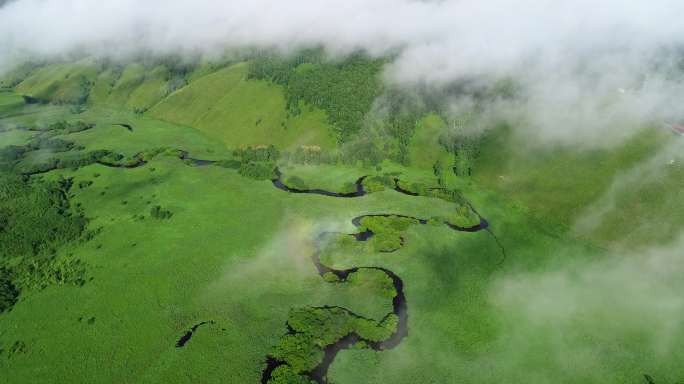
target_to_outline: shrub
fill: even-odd
[[[45,255],[35,258],[25,259],[12,269],[16,276],[15,281],[17,285],[22,289],[43,289],[53,284],[62,285],[70,284],[71,285],[81,286],[85,284],[85,277],[86,273],[85,264],[80,259],[60,258],[54,255]]]
[[[271,384],[315,384],[315,382],[310,380],[305,376],[300,375],[291,367],[287,365],[283,365],[276,368],[273,372],[271,378],[268,383]]]
[[[76,148],[75,143],[61,139],[42,138],[38,138],[30,142],[26,147],[27,151],[44,150],[48,150],[52,152],[66,152]]]
[[[378,270],[364,269],[360,269],[360,270],[350,275],[346,280],[351,284],[357,286],[362,286],[366,287],[370,290],[380,292],[384,297],[393,298],[397,295],[392,280],[384,273]]]
[[[13,284],[9,270],[2,268],[0,270],[0,313],[10,309],[17,301],[19,295],[19,291]]]
[[[277,148],[272,145],[266,146],[251,147],[235,149],[233,153],[234,158],[240,159],[242,163],[253,162],[275,162],[279,160],[281,155]]]
[[[375,251],[380,252],[392,252],[402,247],[402,240],[401,233],[407,230],[410,226],[418,223],[417,219],[394,216],[383,217],[385,216],[372,216],[361,219],[361,225],[374,233],[376,235],[371,239],[371,243]]]
[[[58,121],[58,122],[51,124],[44,130],[51,131],[58,131],[57,133],[63,134],[67,134],[81,132],[93,128],[96,124],[86,123],[82,121],[70,122],[62,121]]]
[[[476,226],[480,223],[480,218],[469,206],[465,205],[459,205],[454,213],[450,214],[447,219],[448,222],[454,225],[458,226],[462,228],[468,228]]]
[[[273,163],[261,162],[249,162],[247,163],[242,163],[238,171],[240,175],[258,180],[270,180],[276,178],[275,171],[275,166]]]
[[[295,372],[304,372],[313,370],[323,358],[324,352],[321,346],[316,344],[316,340],[308,333],[297,333],[283,336],[279,341],[274,352],[273,356],[280,360],[287,362]]]
[[[23,146],[10,145],[2,148],[0,148],[0,165],[8,166],[17,161],[21,159],[28,150],[27,147]]]
[[[393,177],[387,174],[377,175],[365,178],[363,182],[364,190],[370,193],[382,191],[387,188],[394,189],[396,184]]]
[[[172,211],[162,209],[162,207],[158,205],[151,208],[150,213],[151,217],[161,220],[170,219],[173,215]]]

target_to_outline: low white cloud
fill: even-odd
[[[684,114],[678,102],[684,95],[683,87],[676,81],[644,77],[653,70],[652,63],[665,49],[676,50],[684,45],[683,2],[675,0],[631,1],[609,0],[598,3],[592,1],[506,0],[475,1],[471,0],[418,1],[414,0],[283,1],[263,0],[147,0],[15,0],[0,7],[0,68],[27,58],[61,58],[76,54],[123,58],[136,54],[165,54],[210,55],[247,47],[288,51],[309,46],[323,46],[334,55],[362,49],[374,55],[392,55],[393,61],[388,67],[387,76],[390,81],[410,85],[418,83],[439,86],[466,79],[515,78],[527,92],[525,102],[507,108],[526,114],[528,133],[544,140],[589,144],[608,142],[628,136],[640,125],[653,119],[681,118]]]
[[[569,260],[561,266],[540,271],[506,275],[493,285],[491,295],[494,306],[501,311],[504,326],[502,344],[511,354],[504,359],[514,364],[530,362],[540,352],[545,353],[546,367],[537,367],[541,371],[549,367],[570,369],[578,375],[608,373],[603,371],[617,362],[645,364],[636,370],[646,369],[652,362],[670,358],[681,346],[684,317],[684,299],[680,293],[684,287],[681,276],[684,271],[684,237],[672,244],[639,252],[614,254],[599,260]]]

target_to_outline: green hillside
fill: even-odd
[[[89,91],[97,76],[98,72],[98,66],[94,63],[88,60],[84,60],[73,64],[58,64],[50,65],[40,68],[33,72],[16,86],[16,89],[20,94],[32,97],[39,100],[48,101],[56,103],[83,103],[88,97]]]
[[[135,62],[124,67],[120,75],[109,91],[105,104],[109,105],[122,107],[127,105],[131,96],[136,89],[142,85],[146,77],[146,69],[144,65]]]
[[[260,54],[240,62],[181,62],[167,58],[126,63],[77,62],[26,66],[8,74],[0,94],[0,383],[367,383],[371,384],[458,383],[675,383],[684,377],[684,334],[677,319],[683,318],[680,236],[684,223],[684,137],[647,125],[627,140],[611,146],[536,145],[515,122],[478,122],[479,109],[456,116],[445,106],[381,83],[384,61],[357,55],[331,61],[314,49],[286,57]]]
[[[194,127],[228,145],[238,146],[275,144],[284,148],[301,145],[315,145],[325,148],[332,148],[335,144],[332,131],[323,112],[314,108],[305,108],[304,112],[294,117],[287,114],[284,94],[281,87],[265,81],[247,80],[247,63],[241,63],[199,78],[175,92],[150,110],[150,115],[165,120]]]

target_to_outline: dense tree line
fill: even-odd
[[[68,198],[68,192],[72,185],[70,179],[61,179],[55,182],[32,180],[4,171],[0,170],[0,311],[8,310],[15,303],[22,288],[41,288],[52,283],[84,283],[84,267],[78,260],[56,260],[56,253],[58,248],[81,237],[87,224],[86,218],[72,211]]]
[[[410,91],[393,88],[386,91],[382,99],[382,103],[386,109],[386,117],[385,118],[388,129],[388,133],[397,141],[398,145],[395,151],[391,156],[392,160],[405,165],[409,165],[409,145],[414,133],[419,120],[423,116],[431,111],[419,96]]]
[[[270,180],[275,178],[275,173],[276,163],[281,157],[281,153],[274,145],[264,146],[240,148],[233,150],[233,159],[223,160],[217,164],[226,168],[237,169],[240,175],[258,180]]]
[[[481,141],[481,136],[478,134],[466,132],[462,124],[464,124],[462,120],[453,120],[451,127],[447,132],[440,137],[440,142],[447,150],[455,155],[453,167],[453,172],[458,176],[471,176],[473,171],[474,162],[478,157],[480,153]]]
[[[371,109],[374,101],[382,93],[382,84],[379,74],[384,64],[383,60],[372,59],[362,54],[353,55],[339,62],[327,61],[320,50],[308,50],[289,58],[267,54],[258,56],[251,61],[249,72],[250,78],[269,80],[284,86],[288,111],[295,115],[301,112],[302,103],[318,107],[327,112],[330,123],[334,126],[339,140],[344,141],[360,130],[366,115]]]
[[[273,145],[264,146],[240,148],[233,150],[232,154],[234,158],[239,159],[242,163],[255,162],[275,162],[279,160],[281,155],[279,150]]]

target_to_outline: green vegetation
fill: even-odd
[[[84,103],[88,98],[90,89],[95,81],[98,72],[98,68],[96,64],[88,60],[84,60],[73,64],[56,64],[50,65],[40,68],[33,72],[16,86],[16,90],[21,94],[42,101],[58,103],[77,104]]]
[[[509,126],[502,125],[485,136],[481,155],[475,164],[474,176],[477,182],[520,202],[530,214],[545,224],[548,228],[560,233],[571,231],[574,222],[587,212],[593,202],[597,202],[609,189],[614,180],[663,151],[672,138],[669,132],[647,128],[618,147],[579,151],[561,147],[527,149],[519,143],[523,138],[514,136]],[[679,227],[678,208],[674,208],[672,191],[682,187],[679,179],[666,177],[679,169],[675,160],[674,166],[668,166],[668,162],[676,156],[661,159],[651,171],[660,181],[649,186],[639,182],[637,189],[621,190],[616,197],[620,202],[610,220],[603,223],[598,231],[587,235],[602,244],[634,241],[642,244],[673,237],[673,229]],[[633,222],[641,220],[647,222],[658,221],[658,225],[633,227]],[[623,232],[625,228],[633,228],[629,237]],[[648,189],[655,194],[643,194]]]
[[[292,188],[307,189],[319,189],[341,193],[350,193],[356,191],[356,187],[354,182],[364,175],[367,170],[340,165],[302,165],[290,164],[292,165],[280,168],[285,178],[284,183]]]
[[[0,313],[15,305],[21,289],[44,288],[51,284],[73,283],[84,284],[84,268],[79,260],[65,260],[57,257],[57,249],[80,238],[88,221],[81,215],[75,214],[71,211],[67,195],[72,183],[67,179],[61,179],[56,182],[35,181],[30,183],[21,177],[2,171],[0,175],[0,256]]]
[[[153,207],[150,211],[150,216],[153,218],[161,220],[169,219],[173,216],[172,212],[168,210],[164,210],[162,207],[157,205]]]
[[[13,112],[23,107],[24,101],[22,97],[12,92],[6,92],[0,90],[0,112],[3,115],[9,115]],[[4,129],[0,126],[0,132],[4,131]]]
[[[282,87],[266,81],[247,80],[248,65],[243,63],[221,69],[216,72],[200,76],[186,86],[179,89],[150,109],[150,115],[163,120],[194,127],[232,147],[255,146],[274,144],[282,148],[298,145],[311,145],[328,148],[335,145],[331,129],[323,112],[317,109],[307,110],[298,116],[288,116],[286,112],[286,102]]]
[[[0,176],[0,199],[3,223],[0,235],[0,254],[7,256],[12,255],[20,257],[35,256],[51,251],[62,243],[76,239],[84,229],[85,223],[84,218],[68,214],[68,201],[65,196],[71,186],[69,180],[61,180],[57,183],[36,182],[29,184],[17,176],[3,172]]]
[[[0,313],[1,313],[13,307],[16,302],[19,295],[19,291],[18,290],[12,281],[11,276],[11,272],[4,268],[0,270]]]
[[[282,365],[284,366],[280,366],[274,370],[270,383],[275,384],[311,384],[316,382],[308,379],[306,376],[300,375],[291,367],[287,365]]]
[[[501,124],[476,137],[467,134],[472,117],[457,119],[429,103],[421,106],[405,94],[391,94],[377,80],[381,62],[359,56],[335,63],[309,52],[302,58],[268,61],[180,66],[171,62],[142,62],[121,67],[111,63],[84,62],[26,66],[2,82],[15,89],[0,93],[0,368],[6,382],[258,383],[268,354],[289,363],[274,370],[271,383],[310,383],[305,373],[320,362],[323,347],[355,331],[369,340],[382,340],[396,328],[396,318],[388,317],[396,293],[387,275],[362,268],[343,281],[332,273],[320,277],[310,260],[317,234],[331,230],[322,245],[321,261],[337,270],[369,265],[389,269],[402,278],[409,311],[409,334],[396,349],[374,351],[362,342],[339,354],[329,370],[329,383],[518,382],[591,383],[640,383],[646,371],[657,382],[681,381],[684,335],[664,319],[680,314],[676,293],[683,288],[676,261],[663,263],[659,255],[679,246],[676,240],[684,225],[681,140],[651,127],[617,146],[578,150],[573,147],[530,147],[529,138],[516,136],[517,128]],[[285,193],[269,183],[277,166],[289,187],[354,192],[354,182],[364,175],[365,197],[349,199]],[[202,328],[183,349],[174,345],[192,324],[212,319],[218,326]],[[480,224],[473,206],[490,224],[490,232],[467,233],[451,230],[444,222],[464,228]],[[183,150],[192,158],[218,161],[215,166],[196,166],[180,159]],[[345,234],[372,230],[375,235],[364,242]],[[377,105],[391,111],[384,115],[371,110],[370,104],[382,93]],[[54,103],[27,105],[21,94]],[[296,332],[283,337],[286,321]],[[662,245],[658,252],[645,252],[653,243]],[[362,216],[361,229],[350,220]],[[407,216],[428,220],[425,226]],[[114,124],[131,124],[132,132]],[[393,191],[396,186],[417,196]]]
[[[284,87],[287,103],[287,111],[298,116],[307,105],[315,106],[327,112],[330,123],[335,126],[338,139],[344,141],[361,129],[364,116],[369,112],[374,101],[380,94],[382,89],[379,74],[383,64],[382,60],[372,60],[360,55],[355,55],[338,63],[324,60],[322,53],[317,51],[308,51],[289,59],[284,59],[278,56],[266,55],[258,57],[252,61],[249,70],[249,78],[274,81]]]
[[[39,63],[30,62],[26,62],[8,71],[4,72],[0,78],[0,89],[11,89],[15,87],[25,79],[33,72],[40,67]]]
[[[454,163],[450,159],[450,155],[440,142],[440,138],[447,128],[446,124],[442,118],[436,114],[430,114],[423,117],[418,123],[416,127],[415,133],[411,140],[408,148],[409,154],[409,161],[411,165],[421,168],[428,168],[433,167],[436,163],[441,162],[444,164]]]
[[[171,75],[168,69],[163,66],[157,66],[146,72],[144,80],[130,94],[126,103],[127,107],[139,113],[143,113],[160,101],[172,91],[172,85],[168,83],[171,79]]]
[[[396,316],[391,315],[381,322],[355,316],[343,308],[333,307],[326,307],[320,308],[309,307],[291,310],[288,320],[288,325],[294,332],[281,338],[275,348],[273,357],[288,364],[292,371],[301,374],[313,370],[322,360],[324,354],[323,350],[325,346],[332,344],[352,333],[358,334],[362,339],[373,341],[381,341],[388,338],[396,330],[397,320]]]
[[[375,175],[367,177],[363,180],[364,191],[365,190],[370,193],[375,192],[383,191],[387,188],[392,189],[396,186],[396,180],[395,182],[396,175],[392,174],[383,174],[379,175]]]
[[[375,234],[371,239],[375,251],[380,252],[392,252],[397,250],[401,247],[403,242],[401,234],[408,229],[409,225],[417,224],[418,220],[411,218],[392,216],[385,217],[381,216],[373,216],[369,217],[365,217],[361,220],[362,230],[368,229]]]

